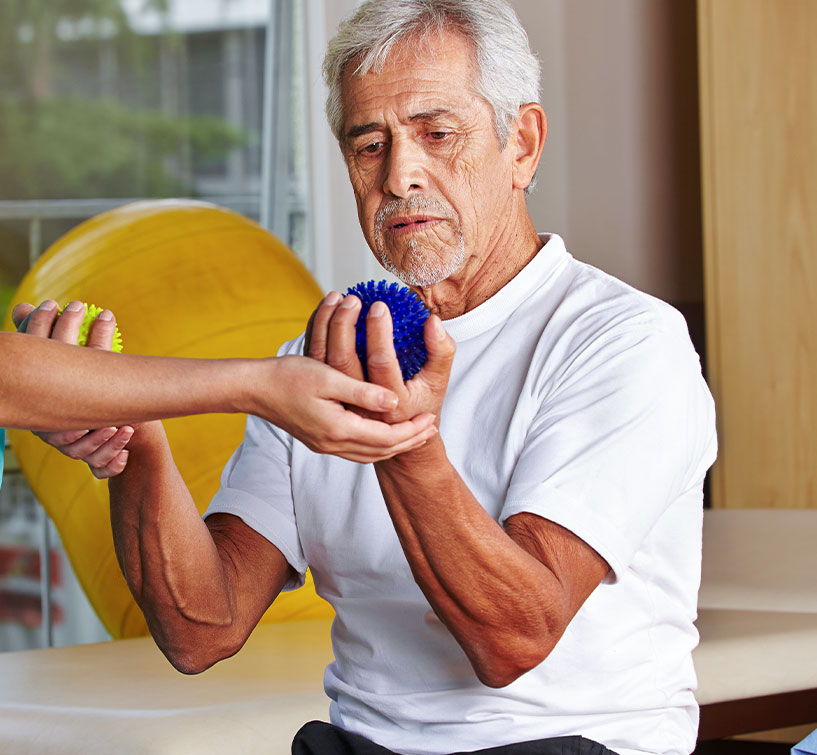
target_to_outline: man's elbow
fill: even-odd
[[[181,673],[187,675],[194,675],[202,673],[220,661],[232,656],[239,651],[243,643],[218,641],[213,639],[187,643],[169,643],[159,638],[155,637],[158,646],[172,666]]]
[[[165,653],[166,657],[175,670],[186,675],[196,675],[205,671],[217,663],[219,659],[207,658],[191,654],[171,654]]]
[[[527,641],[517,635],[512,642],[503,642],[501,647],[494,649],[472,663],[479,681],[486,686],[493,688],[501,688],[509,685],[544,661],[555,646],[555,641],[543,640],[539,638]]]

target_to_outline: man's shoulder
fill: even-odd
[[[618,333],[634,330],[647,334],[689,342],[687,325],[683,315],[667,302],[637,289],[631,285],[589,264],[571,258],[565,272],[564,283],[554,315],[555,322],[561,321],[578,335],[593,336],[598,338],[613,337]]]

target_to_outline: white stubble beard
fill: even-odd
[[[409,286],[420,287],[428,287],[447,279],[465,264],[465,246],[464,237],[458,221],[454,230],[458,243],[445,258],[427,259],[417,239],[412,237],[408,241],[408,252],[405,256],[403,267],[398,268],[391,258],[385,244],[384,228],[388,218],[395,215],[423,210],[433,210],[450,221],[450,213],[439,203],[424,197],[412,197],[407,200],[393,200],[379,210],[375,218],[375,242],[376,252],[383,267]]]

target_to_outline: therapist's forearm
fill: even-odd
[[[69,345],[44,338],[15,333],[0,333],[0,426],[47,431],[80,429],[145,422],[149,420],[207,412],[241,412],[239,404],[248,384],[258,378],[266,360],[205,360],[153,357],[118,354]]]

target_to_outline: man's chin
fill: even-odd
[[[384,256],[380,260],[382,266],[390,273],[396,277],[405,284],[412,287],[427,288],[443,281],[456,271],[419,267],[414,267],[407,269],[397,267],[389,258]]]
[[[408,264],[398,265],[394,263],[392,254],[382,249],[379,253],[380,263],[385,269],[404,283],[409,286],[424,288],[440,283],[455,274],[462,267],[464,260],[460,249],[454,257],[444,261],[437,259],[427,262],[416,258],[408,260]]]

